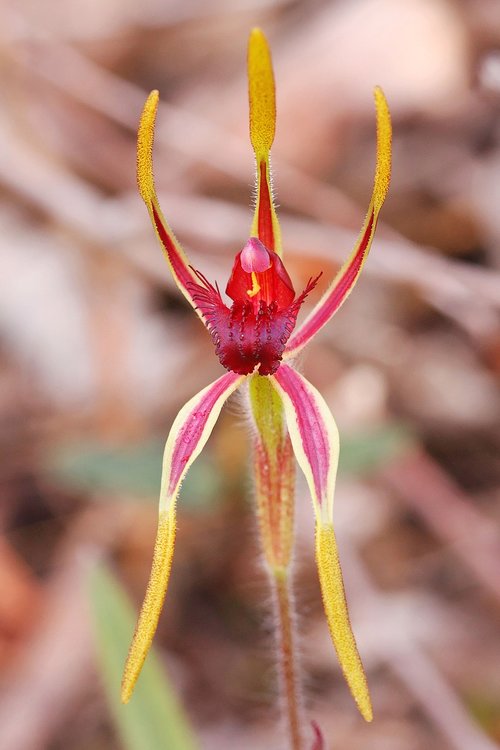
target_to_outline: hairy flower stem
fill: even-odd
[[[289,737],[290,750],[303,750],[303,716],[297,653],[297,637],[295,623],[294,604],[291,586],[291,564],[294,534],[294,500],[295,466],[292,446],[284,423],[282,405],[268,378],[258,377],[252,380],[250,386],[250,401],[256,433],[254,445],[254,464],[257,514],[262,547],[273,597],[275,620],[277,624],[276,642],[283,710]]]
[[[276,569],[270,575],[276,618],[278,625],[277,640],[279,652],[280,677],[282,698],[284,702],[283,711],[286,718],[290,750],[303,750],[304,744],[302,729],[304,725],[302,700],[301,696],[296,649],[297,638],[293,596],[290,579],[290,570]]]

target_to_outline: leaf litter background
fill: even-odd
[[[297,287],[323,268],[325,285],[354,241],[370,196],[374,157],[373,84],[384,87],[394,118],[394,179],[370,260],[353,296],[304,357],[303,372],[325,393],[344,438],[335,516],[353,620],[372,689],[376,721],[363,724],[341,679],[322,615],[312,556],[312,516],[305,486],[299,481],[297,503],[297,589],[309,715],[322,726],[330,748],[382,750],[488,750],[500,743],[500,457],[500,119],[500,9],[496,0],[365,0],[337,2],[120,1],[3,2],[0,13],[0,221],[0,414],[1,424],[0,649],[0,746],[9,750],[99,750],[126,747],[157,750],[152,739],[124,740],[123,711],[113,703],[113,648],[125,649],[118,579],[138,605],[151,561],[162,445],[179,405],[221,372],[208,337],[175,289],[135,188],[135,131],[145,94],[157,86],[162,96],[155,155],[158,187],[163,208],[198,269],[222,283],[249,230],[253,161],[247,138],[245,50],[249,28],[259,24],[272,43],[278,87],[278,133],[272,156],[288,264]],[[143,679],[149,707],[166,672],[203,749],[281,747],[276,721],[269,615],[249,495],[248,446],[244,421],[235,407],[226,411],[182,491],[178,542],[171,588],[156,642],[161,675]],[[115,575],[94,571],[102,563]]]

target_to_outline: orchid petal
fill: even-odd
[[[208,440],[224,403],[234,390],[243,382],[244,378],[234,373],[227,373],[196,395],[182,408],[174,421],[167,440],[164,453],[159,506],[159,520],[150,578],[125,667],[122,685],[122,700],[125,704],[130,698],[154,636],[167,590],[176,533],[175,506],[181,484],[189,468]]]
[[[274,77],[270,50],[265,36],[260,29],[256,28],[251,31],[248,47],[248,80],[250,123],[250,137],[256,159],[257,185],[257,195],[255,211],[251,231],[252,235],[258,237],[267,248],[281,255],[281,233],[273,201],[271,174],[269,154],[275,135],[276,114]]]
[[[332,641],[336,650],[343,673],[360,712],[365,720],[369,722],[373,719],[373,714],[370,696],[366,678],[350,622],[343,579],[333,525],[317,523],[316,528],[316,559],[324,608]]]
[[[345,301],[355,285],[369,252],[378,220],[378,216],[388,191],[391,171],[391,146],[392,132],[390,114],[385,96],[378,86],[374,92],[377,123],[377,148],[376,167],[373,191],[368,211],[356,246],[330,286],[306,319],[290,338],[285,354],[287,359],[296,355],[331,318]]]
[[[332,640],[347,683],[362,715],[368,722],[373,717],[366,679],[350,623],[341,569],[337,551],[332,522],[334,492],[339,453],[339,439],[337,427],[325,401],[319,392],[301,375],[287,365],[282,364],[271,380],[282,399],[288,429],[296,458],[304,474],[310,490],[316,517],[316,557],[324,607]]]
[[[311,492],[313,505],[318,522],[331,522],[333,500],[339,453],[339,437],[337,427],[321,394],[302,376],[288,365],[282,364],[271,378],[283,401],[288,427],[296,458],[304,474]]]
[[[164,217],[157,198],[154,181],[152,156],[156,115],[159,101],[159,93],[155,89],[150,94],[144,106],[138,131],[137,150],[137,179],[139,190],[148,210],[154,228],[168,262],[175,281],[180,290],[194,308],[196,308],[189,285],[197,280],[189,264],[188,259]],[[201,313],[197,310],[198,314],[201,318]]]

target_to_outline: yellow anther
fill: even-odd
[[[252,284],[252,289],[246,291],[249,297],[253,297],[258,294],[261,288],[258,282],[257,277],[255,272],[251,272]]]

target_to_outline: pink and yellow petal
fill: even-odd
[[[296,459],[304,474],[310,490],[316,515],[316,558],[324,606],[330,632],[345,678],[362,715],[368,722],[373,717],[366,679],[350,623],[343,581],[332,522],[333,500],[339,453],[339,440],[337,428],[330,412],[322,396],[304,377],[283,363],[271,380],[281,397],[288,428]]]
[[[328,289],[303,323],[290,338],[285,354],[285,358],[294,357],[333,316],[350,294],[357,280],[368,255],[377,225],[378,217],[389,188],[391,169],[391,148],[392,132],[390,114],[385,97],[381,89],[377,87],[374,92],[377,123],[377,151],[375,177],[373,191],[367,215],[357,242],[351,254]]]
[[[164,453],[159,506],[159,520],[150,578],[125,667],[122,685],[122,701],[126,703],[130,698],[153,639],[167,590],[176,533],[175,506],[181,484],[189,468],[204,447],[212,431],[225,401],[243,381],[245,377],[232,373],[227,373],[192,398],[181,410],[174,421],[167,440]]]
[[[196,307],[189,289],[191,284],[197,280],[190,266],[187,257],[165,219],[158,202],[155,189],[152,158],[156,115],[159,101],[159,94],[156,90],[151,92],[144,106],[139,126],[137,144],[137,179],[139,190],[148,210],[154,228],[168,262],[175,281],[180,290],[195,309]]]
[[[310,489],[317,522],[328,523],[331,519],[339,452],[339,437],[337,428],[329,410],[321,394],[301,374],[283,363],[272,377],[272,381],[281,397],[283,403],[288,429],[297,461],[304,474]]]
[[[248,78],[250,129],[250,138],[255,153],[257,178],[257,194],[255,211],[251,231],[252,236],[258,237],[266,247],[281,255],[281,232],[273,201],[270,161],[270,149],[274,140],[276,119],[275,86],[271,55],[265,35],[256,27],[251,33],[248,46]]]

